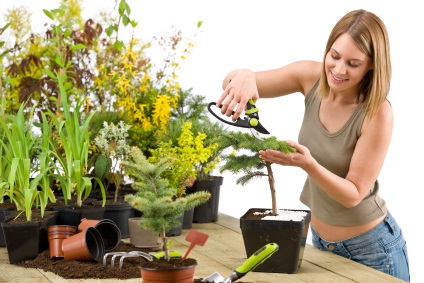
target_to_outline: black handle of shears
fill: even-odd
[[[243,121],[243,120],[239,118],[234,122],[230,122],[222,118],[215,113],[211,108],[211,106],[216,106],[216,104],[215,102],[211,102],[208,104],[208,108],[209,112],[219,120],[227,124],[240,127],[246,128],[250,128],[248,124],[244,122]],[[234,114],[234,111],[231,113]],[[220,108],[223,106],[219,107]]]

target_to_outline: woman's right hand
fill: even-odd
[[[224,91],[219,98],[216,103],[217,107],[223,106],[221,108],[221,113],[226,115],[228,117],[232,116],[232,120],[236,121],[237,119],[242,113],[246,108],[247,103],[249,99],[253,99],[255,103],[259,96],[256,83],[255,72],[245,69],[239,69],[231,72],[226,76],[223,82],[223,87]]]

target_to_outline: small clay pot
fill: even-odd
[[[99,231],[104,242],[105,250],[107,252],[114,250],[119,244],[121,240],[121,234],[120,230],[116,224],[113,221],[108,219],[98,220],[93,220],[82,218],[79,226],[78,227],[78,231],[83,231],[90,227],[96,228]]]
[[[48,231],[49,249],[50,253],[50,258],[63,258],[62,244],[63,240],[71,236],[76,234],[77,230],[77,227],[68,225],[51,225],[53,226],[49,226]]]
[[[196,264],[192,266],[189,266],[180,268],[163,270],[146,268],[141,267],[140,272],[141,270],[141,276],[144,283],[153,283],[157,282],[166,283],[166,282],[173,283],[194,283],[194,277]]]
[[[105,253],[104,245],[103,240],[100,233],[97,229],[92,227],[88,227],[87,229],[81,232],[67,238],[63,240],[62,244],[62,248],[65,260],[79,260],[83,261],[90,260],[98,261],[102,259]]]

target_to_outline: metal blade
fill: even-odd
[[[260,137],[258,133],[254,128],[250,128],[250,130],[253,136],[258,139],[261,140],[262,140],[264,139]]]
[[[253,128],[258,132],[262,133],[263,134],[270,134],[259,122],[258,125]]]
[[[218,283],[223,282],[223,281],[225,278],[217,272],[214,273],[208,276],[201,281],[202,282]]]

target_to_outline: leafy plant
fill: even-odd
[[[223,152],[221,156],[224,162],[220,167],[220,173],[227,171],[236,174],[242,174],[242,176],[237,179],[236,183],[244,186],[249,183],[252,179],[268,176],[268,181],[271,194],[272,204],[272,214],[277,216],[277,207],[276,198],[275,181],[270,163],[259,158],[259,150],[272,149],[284,152],[285,154],[289,154],[291,152],[295,152],[294,148],[290,146],[284,141],[280,141],[274,136],[260,140],[254,137],[249,133],[242,132],[233,132],[217,137],[217,139],[219,146],[219,151]],[[234,149],[229,153],[224,153],[228,149]]]
[[[207,104],[205,101],[205,96],[192,94],[192,88],[185,91],[181,90],[179,94],[179,98],[177,102],[177,107],[171,111],[172,115],[165,131],[161,137],[161,141],[172,142],[174,147],[178,147],[180,137],[184,128],[183,125],[189,121],[191,124],[191,131],[193,136],[201,136],[202,138],[203,147],[210,149],[210,152],[206,158],[201,158],[196,164],[196,172],[195,179],[201,181],[205,179],[217,166],[220,161],[218,147],[216,137],[228,132],[227,128],[218,122],[212,122],[209,118],[207,108]]]
[[[97,156],[94,168],[97,177],[101,179],[107,178],[108,182],[106,189],[106,192],[110,183],[113,183],[115,187],[114,199],[115,203],[117,201],[120,187],[124,179],[124,172],[120,166],[121,161],[126,160],[130,147],[127,142],[128,131],[131,126],[127,125],[122,120],[117,124],[104,122],[103,127],[95,138],[94,141],[101,154]]]
[[[88,127],[90,120],[95,113],[93,112],[82,122],[82,105],[81,101],[77,101],[71,113],[71,106],[68,102],[68,98],[66,94],[65,82],[66,76],[60,75],[56,73],[55,75],[49,74],[57,79],[60,93],[60,99],[62,112],[53,113],[49,110],[47,114],[56,130],[59,136],[58,144],[52,146],[55,150],[55,156],[57,160],[56,171],[55,177],[60,181],[61,188],[66,202],[71,199],[72,195],[76,194],[76,207],[82,207],[82,201],[89,196],[92,188],[92,184],[91,180],[94,179],[100,187],[103,199],[103,206],[106,200],[106,195],[104,187],[100,179],[96,177],[87,177],[88,153],[90,141],[89,136]]]
[[[179,218],[184,211],[195,207],[207,201],[210,197],[210,193],[205,191],[178,197],[176,196],[180,188],[172,187],[168,179],[163,177],[163,173],[167,170],[172,163],[172,157],[168,156],[164,156],[156,163],[150,163],[140,149],[136,147],[132,147],[130,153],[130,161],[123,161],[122,165],[129,176],[134,179],[133,188],[137,193],[126,195],[125,199],[128,203],[143,214],[139,223],[141,227],[159,234],[162,240],[162,249],[165,253],[164,260],[170,261],[168,246],[168,240],[166,233],[173,227],[181,225]]]
[[[46,132],[46,135],[36,136],[33,132],[34,128],[33,121],[33,115],[34,107],[27,117],[24,112],[25,105],[22,104],[16,115],[8,115],[4,117],[6,119],[0,119],[0,127],[2,128],[3,138],[0,142],[3,154],[1,163],[2,169],[3,179],[0,185],[4,193],[7,188],[10,199],[16,204],[17,209],[25,212],[26,220],[31,222],[32,216],[32,209],[39,207],[43,216],[48,200],[55,201],[55,197],[49,186],[45,186],[44,181],[49,179],[49,175],[50,170],[48,161],[50,153],[48,148],[44,147],[48,138],[49,125],[45,119],[43,119],[43,128]],[[34,166],[35,163],[41,166]]]
[[[152,156],[148,158],[150,162],[155,163],[159,162],[162,158],[167,157],[172,158],[168,169],[163,172],[163,177],[167,179],[172,187],[180,189],[177,192],[176,196],[180,197],[185,194],[185,189],[192,185],[197,175],[197,165],[202,162],[205,162],[213,153],[217,146],[217,144],[212,144],[206,147],[204,143],[206,136],[204,133],[192,134],[192,122],[185,122],[182,126],[182,130],[180,135],[177,140],[177,144],[174,144],[172,141],[160,143],[157,149],[150,150]]]

